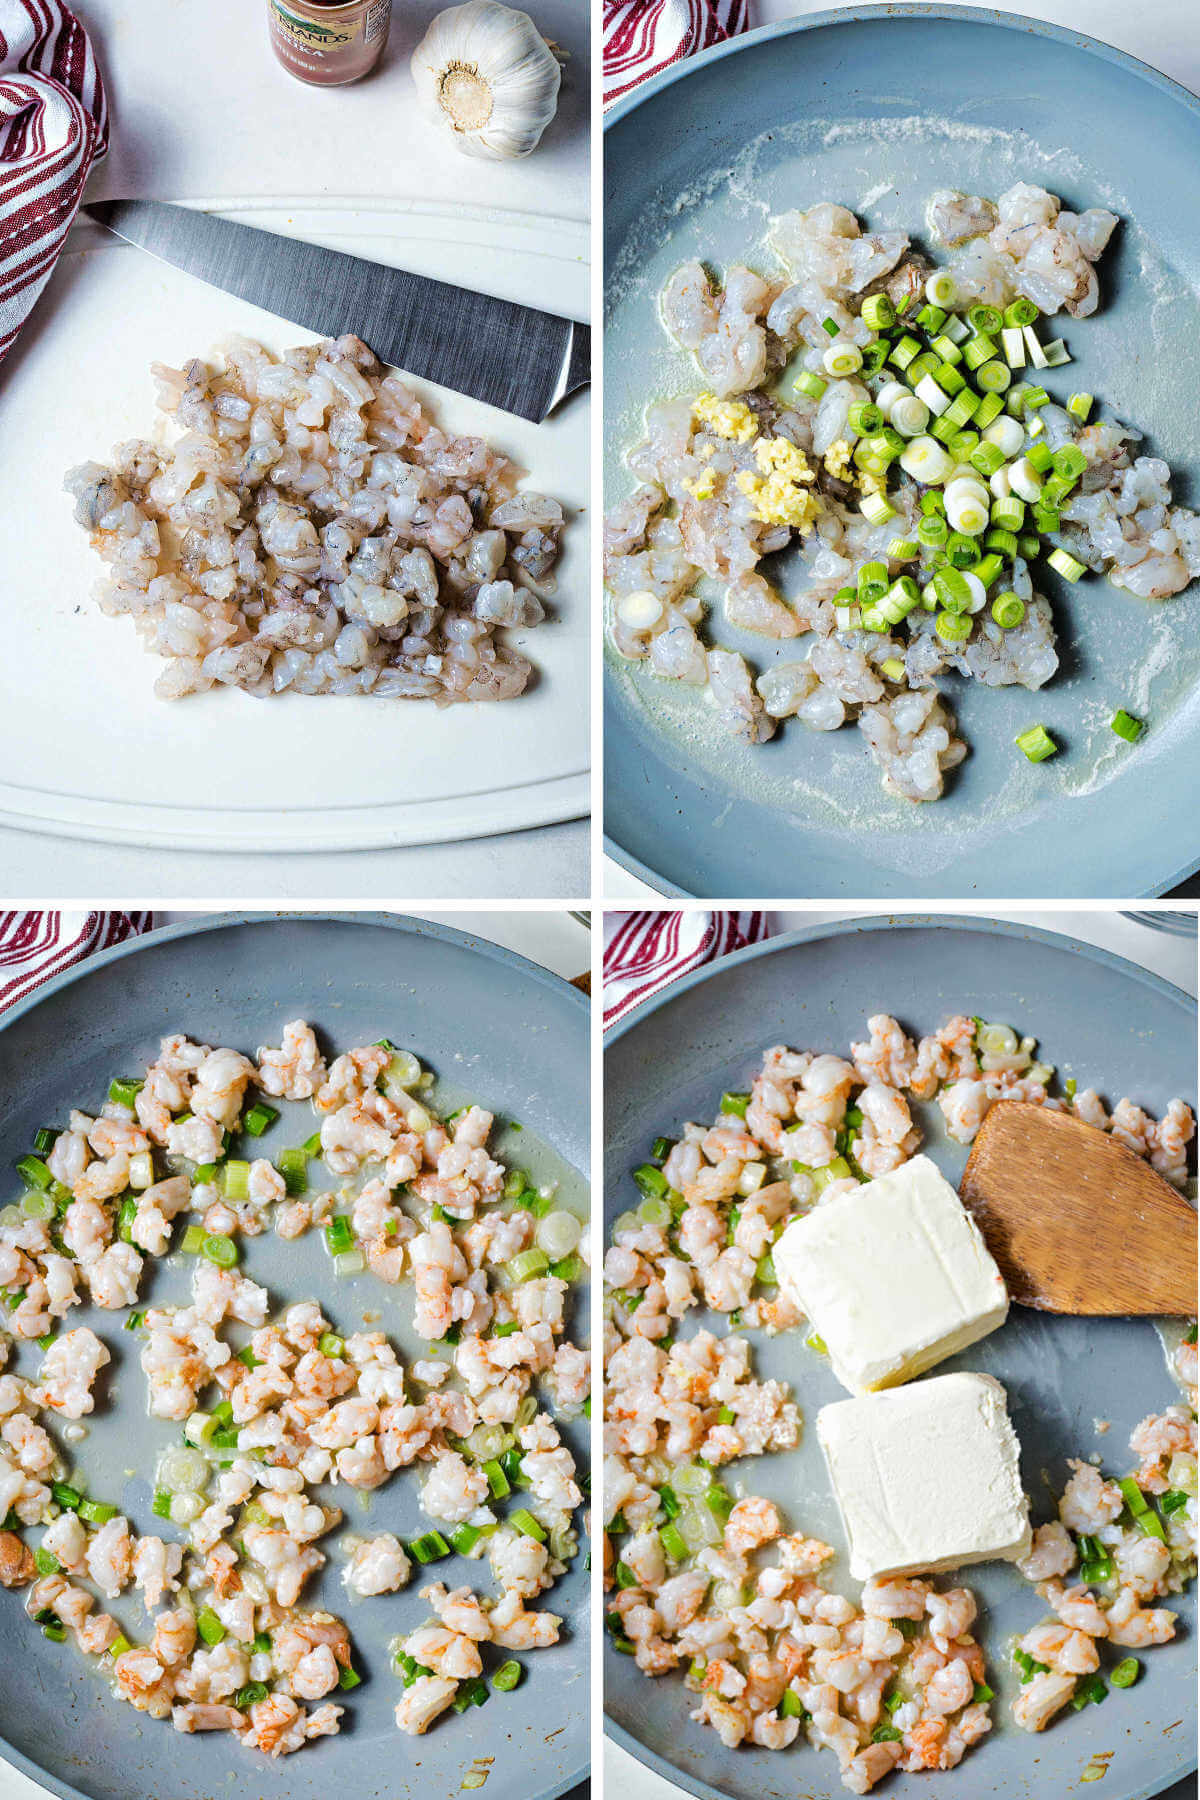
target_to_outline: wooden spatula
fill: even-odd
[[[1175,1189],[1122,1143],[1066,1113],[1020,1102],[1008,1101],[992,1106],[976,1138],[961,1182],[961,1198],[981,1229],[1015,1303],[1050,1312],[1086,1315],[1191,1315],[1197,1308],[1197,1213]]]

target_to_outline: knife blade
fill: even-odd
[[[590,331],[582,323],[191,208],[156,201],[112,200],[87,204],[84,210],[101,225],[152,255],[291,322],[332,338],[349,333],[362,339],[383,362],[535,422],[544,420],[557,404],[590,380]]]

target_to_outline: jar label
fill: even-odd
[[[364,32],[362,19],[344,23],[320,22],[294,12],[281,0],[271,0],[275,24],[284,40],[299,48],[322,54],[336,54],[355,41]]]
[[[391,0],[374,0],[365,13],[350,21],[316,20],[295,11],[282,0],[270,0],[275,24],[284,40],[297,48],[321,55],[336,55],[361,38],[364,46],[370,46],[386,33],[389,22]]]

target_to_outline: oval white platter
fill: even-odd
[[[0,661],[0,824],[84,838],[219,851],[353,849],[461,839],[581,817],[588,809],[589,396],[578,394],[543,425],[534,425],[429,383],[413,384],[439,424],[484,436],[528,471],[526,484],[560,498],[570,521],[549,620],[534,632],[510,634],[538,671],[524,697],[496,707],[284,695],[260,701],[228,688],[170,703],[152,693],[162,660],[144,653],[130,621],[104,617],[89,596],[103,568],[72,518],[62,473],[128,438],[150,436],[155,420],[151,361],[178,366],[235,333],[256,337],[278,351],[314,336],[155,260],[88,223],[76,226],[46,292],[0,373],[0,514],[5,542],[5,654]],[[476,209],[310,200],[220,203],[226,216],[578,318],[588,317],[588,232],[585,224]]]

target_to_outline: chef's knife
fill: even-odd
[[[536,422],[590,379],[590,331],[581,323],[337,251],[228,220],[200,210],[153,201],[121,200],[90,203],[84,211],[125,240],[209,283],[303,327],[330,337],[353,333],[385,363]]]

